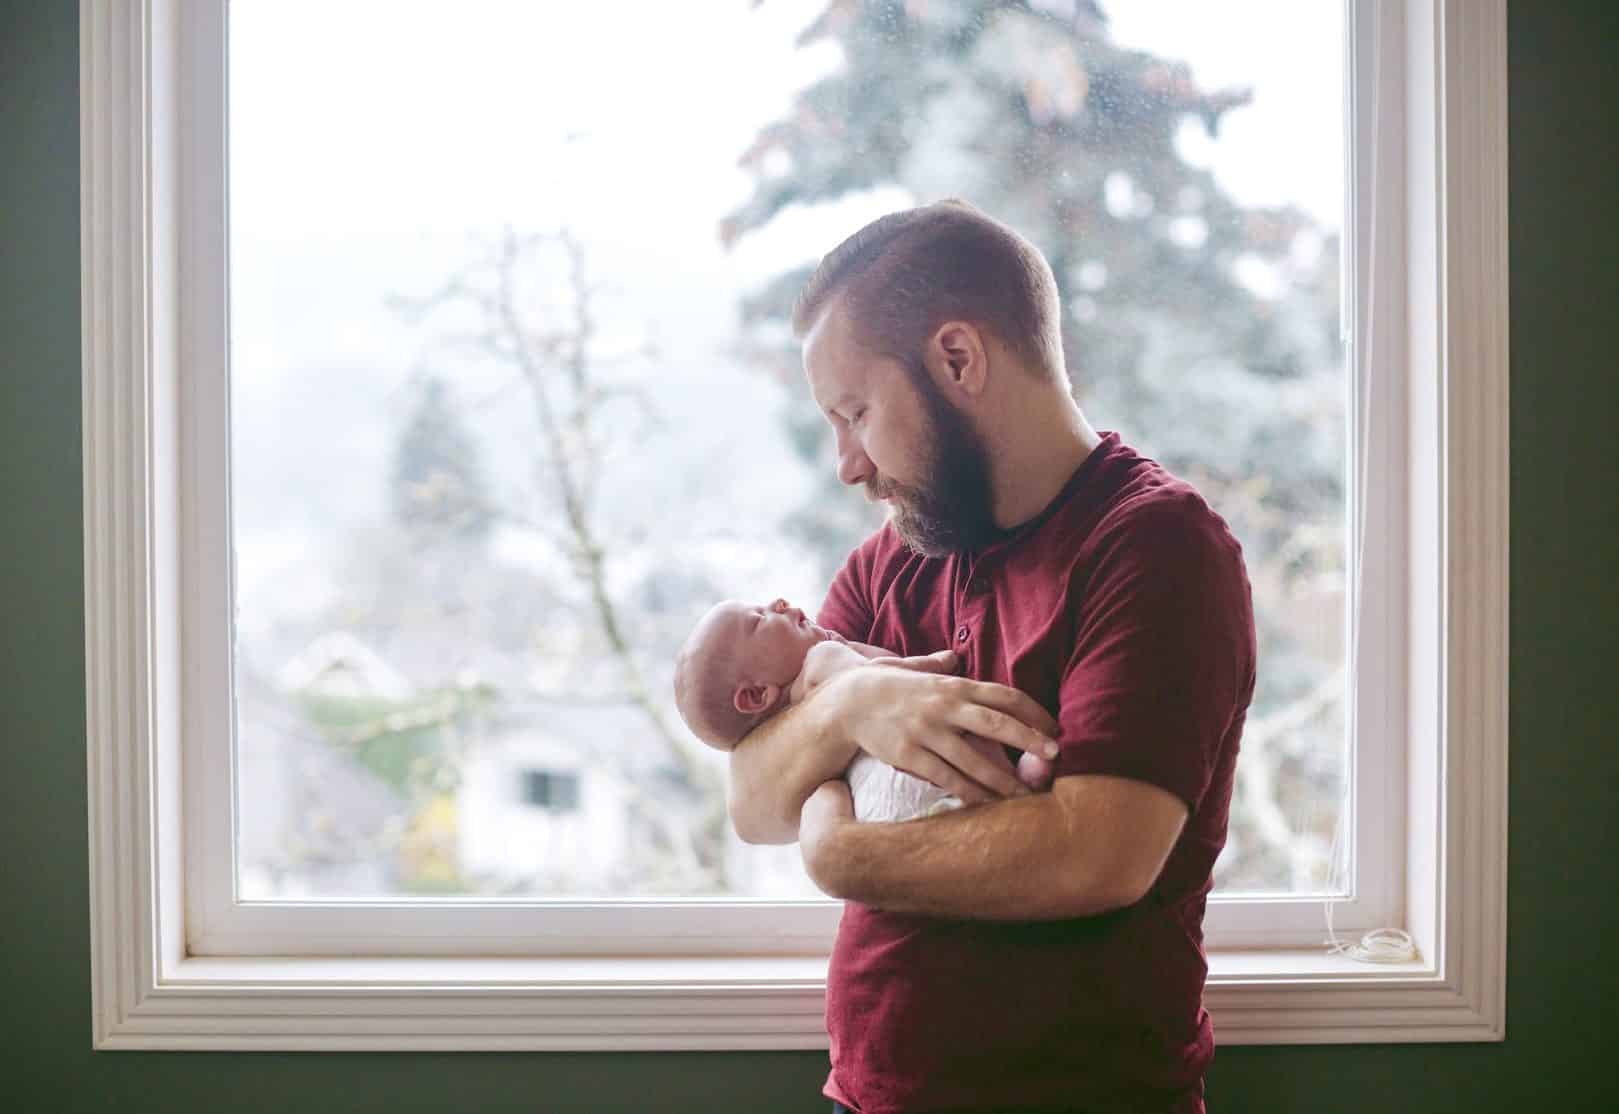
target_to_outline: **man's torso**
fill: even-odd
[[[869,1114],[892,1110],[1002,1107],[1128,1109],[1147,1101],[1167,1110],[1199,1110],[1202,1071],[1212,1053],[1212,1033],[1200,999],[1206,968],[1201,945],[1201,922],[1210,869],[1224,839],[1237,737],[1252,684],[1252,618],[1239,558],[1210,570],[1211,592],[1229,597],[1235,652],[1248,654],[1246,691],[1197,756],[1173,752],[1143,759],[1140,775],[1190,798],[1188,823],[1155,889],[1140,904],[1102,916],[1038,924],[946,920],[893,914],[848,903],[829,973],[828,1018],[833,1064],[827,1094]],[[971,677],[1012,685],[1033,697],[1060,719],[1076,653],[1106,637],[1106,619],[1089,600],[1119,574],[1110,545],[1138,506],[1195,518],[1191,529],[1214,536],[1225,527],[1187,487],[1110,436],[1087,460],[1046,512],[985,553],[926,560],[908,552],[885,530],[857,552],[829,596],[820,622],[844,635],[912,656],[953,648]],[[1057,774],[1087,772],[1085,755],[1065,741]],[[1132,757],[1110,758],[1133,777]]]

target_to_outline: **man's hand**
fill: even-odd
[[[918,659],[894,659],[905,668],[852,669],[828,681],[823,699],[835,700],[840,734],[877,759],[923,779],[970,804],[1029,793],[1010,768],[985,756],[968,741],[968,734],[1050,759],[1057,756],[1055,721],[1034,699],[1010,687],[927,672],[945,665],[944,654]]]
[[[737,744],[731,755],[728,809],[738,835],[749,843],[791,843],[799,836],[802,805],[824,781],[841,775],[862,749],[895,767],[925,779],[970,804],[1028,793],[1008,765],[982,753],[967,738],[972,735],[1028,752],[1043,753],[1057,730],[1054,721],[1034,699],[1005,686],[938,674],[953,668],[952,654],[900,660],[902,667],[846,669],[829,678],[802,702],[768,718]]]
[[[832,779],[821,784],[805,803],[801,813],[799,839],[802,857],[807,873],[829,896],[840,896],[829,891],[819,877],[823,854],[829,839],[838,826],[856,821],[849,785],[843,779]]]

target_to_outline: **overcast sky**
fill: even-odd
[[[603,323],[626,342],[653,338],[664,351],[658,405],[683,439],[674,460],[723,473],[739,518],[763,520],[799,499],[808,482],[779,441],[780,387],[739,370],[722,353],[734,332],[736,294],[785,267],[813,259],[870,218],[914,201],[895,190],[786,214],[728,256],[717,243],[715,225],[752,187],[735,160],[762,125],[782,115],[797,89],[838,63],[837,48],[793,49],[792,40],[825,0],[620,1],[603,3],[233,0],[231,11],[232,370],[242,625],[265,621],[272,607],[312,606],[328,591],[329,523],[380,516],[389,449],[410,405],[409,376],[427,366],[447,372],[422,331],[405,328],[383,302],[388,293],[424,294],[494,238],[504,224],[535,232],[565,223],[589,245],[592,269],[619,289]],[[1190,126],[1181,139],[1185,156],[1210,167],[1240,202],[1296,203],[1336,226],[1341,202],[1340,0],[1118,0],[1106,5],[1119,41],[1187,62],[1205,87],[1252,86],[1255,102],[1229,115],[1217,144]],[[450,375],[465,400],[494,399],[477,417],[497,476],[523,468],[519,409],[493,394],[499,379],[469,362]],[[627,476],[607,496],[659,500],[644,478]],[[810,602],[815,588],[765,568],[755,574]]]

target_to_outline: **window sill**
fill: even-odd
[[[262,986],[266,988],[492,990],[512,988],[538,992],[606,988],[665,992],[692,989],[721,992],[742,988],[822,989],[829,963],[825,957],[713,957],[651,956],[468,957],[426,956],[422,957],[192,957],[172,965],[160,987],[205,989],[223,986]],[[1437,977],[1433,967],[1419,958],[1408,962],[1369,964],[1312,950],[1235,950],[1210,953],[1210,990],[1256,983],[1274,983],[1411,980]]]
[[[703,958],[306,958],[197,958],[178,961],[96,1046],[105,1049],[328,1050],[664,1050],[825,1049],[824,1015],[825,957]],[[1478,1016],[1429,964],[1367,965],[1319,953],[1248,951],[1212,955],[1207,999],[1222,1044],[1500,1040],[1501,1028]]]

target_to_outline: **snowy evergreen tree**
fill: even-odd
[[[755,180],[751,196],[723,219],[718,234],[727,246],[766,228],[790,207],[834,202],[878,188],[901,188],[919,204],[961,196],[1033,240],[1051,263],[1059,286],[1065,358],[1077,394],[1093,424],[1123,436],[1199,487],[1242,538],[1254,582],[1264,664],[1254,718],[1312,703],[1314,734],[1300,726],[1279,743],[1299,751],[1283,794],[1306,785],[1283,805],[1305,809],[1334,792],[1342,767],[1333,656],[1308,653],[1307,641],[1321,642],[1319,613],[1293,604],[1328,583],[1341,594],[1345,461],[1344,382],[1338,336],[1337,240],[1298,209],[1243,207],[1207,171],[1184,158],[1177,137],[1188,124],[1217,138],[1224,117],[1250,101],[1248,91],[1202,89],[1186,65],[1113,42],[1103,7],[1089,0],[832,0],[799,37],[801,47],[829,40],[840,48],[843,64],[801,92],[785,116],[764,127],[740,160]],[[829,435],[806,390],[796,388],[787,435],[824,481],[793,519],[828,574],[877,521],[877,511],[837,490]],[[742,328],[757,362],[792,384],[801,379],[800,353],[787,328],[792,301],[817,262],[811,259],[757,288],[742,306]],[[1287,885],[1285,856],[1275,857],[1276,882]]]
[[[428,377],[422,388],[417,408],[399,438],[394,453],[390,487],[391,510],[395,521],[420,543],[448,540],[480,542],[487,537],[493,518],[477,447],[465,426],[442,379]]]

